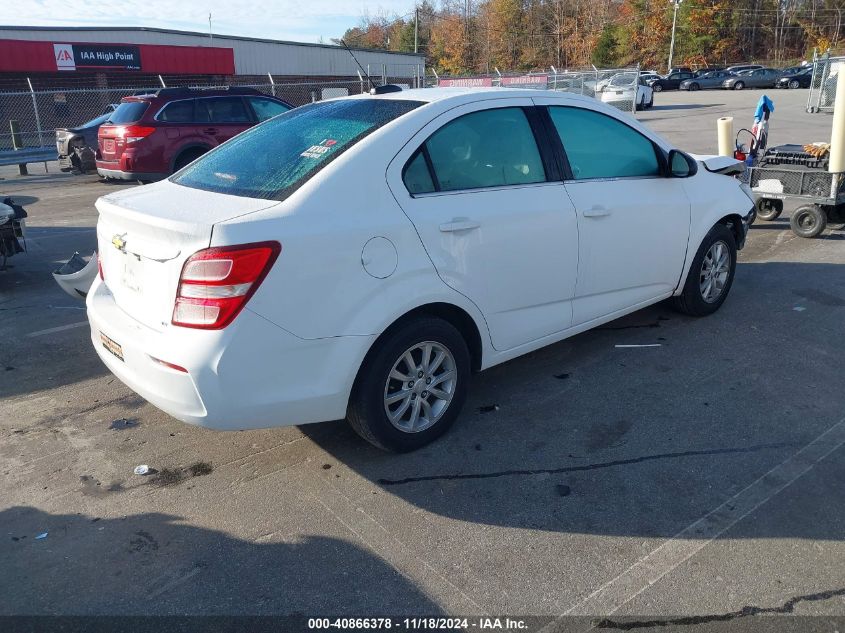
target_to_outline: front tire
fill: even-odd
[[[699,84],[695,83],[693,83],[689,86],[689,90],[692,91],[696,91],[700,90],[700,88]]]
[[[812,238],[817,236],[823,232],[827,224],[827,216],[824,210],[817,205],[805,205],[796,209],[793,213],[790,219],[790,225],[793,231],[797,236],[807,238]]]
[[[788,88],[791,89],[796,89],[800,87],[800,82],[797,80],[792,79],[788,83]]]
[[[663,91],[663,89],[662,85],[658,83],[658,84],[653,85],[652,88],[654,92],[659,92]]]
[[[745,86],[744,82],[740,81],[739,81],[734,85],[734,89],[737,90],[742,90],[746,87]]]
[[[724,302],[731,288],[735,273],[737,256],[736,242],[732,229],[722,224],[716,224],[709,232],[702,242],[694,258],[681,295],[672,299],[677,310],[692,316],[705,316],[716,312]]]
[[[356,432],[373,445],[386,451],[405,452],[415,450],[435,440],[449,429],[459,414],[467,395],[471,363],[468,347],[460,332],[448,322],[438,318],[425,316],[408,321],[391,330],[376,343],[359,371],[347,411],[347,420]]]

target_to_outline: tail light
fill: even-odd
[[[208,248],[193,254],[185,263],[182,270],[172,320],[173,325],[202,329],[222,329],[232,322],[265,278],[281,251],[281,246],[278,242],[271,241],[234,246]]]
[[[98,254],[97,259],[97,264],[99,276],[102,282],[103,280],[104,282],[104,273],[103,269],[102,260],[100,256]]]
[[[156,131],[156,127],[152,127],[133,125],[126,126],[117,130],[117,136],[123,138],[127,144],[141,140]]]

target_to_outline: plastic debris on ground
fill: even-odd
[[[133,472],[137,475],[141,475],[141,476],[149,474],[151,469],[148,465],[144,464],[135,467]]]

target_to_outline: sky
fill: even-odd
[[[212,28],[214,33],[310,42],[329,41],[333,38],[341,36],[346,29],[356,25],[364,14],[404,15],[413,12],[414,0],[1,0],[0,25],[71,26],[142,26],[208,32],[208,14],[212,13]],[[14,2],[15,12],[9,10]]]

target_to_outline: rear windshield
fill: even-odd
[[[350,147],[380,127],[422,105],[419,101],[379,99],[351,99],[315,103],[291,110],[254,127],[213,150],[172,177],[172,181],[188,187],[247,197],[283,200],[320,170]]]
[[[109,122],[117,124],[123,124],[136,122],[142,117],[148,106],[148,103],[144,101],[124,101],[119,104],[116,110],[109,115]]]

